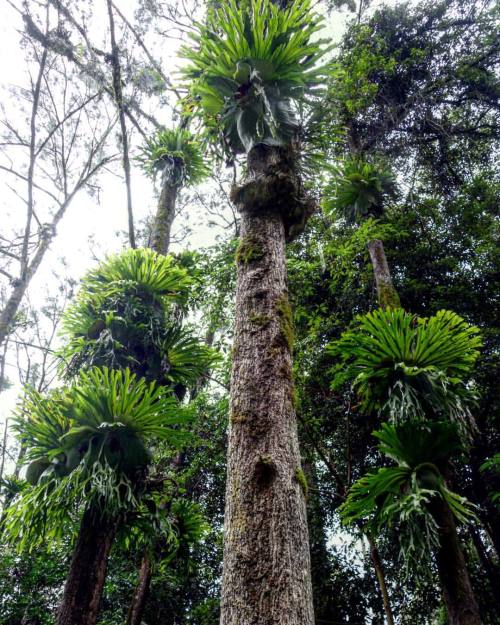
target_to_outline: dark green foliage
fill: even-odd
[[[478,356],[481,343],[477,328],[471,327],[461,318],[453,312],[442,310],[432,317],[421,319],[400,309],[375,310],[358,319],[358,326],[345,333],[332,347],[332,355],[341,358],[334,383],[337,387],[349,379],[362,400],[365,411],[377,410],[396,420],[412,418],[435,418],[439,414],[459,421],[465,430],[469,427],[469,405],[473,394],[464,385]]]
[[[442,472],[450,455],[463,449],[456,426],[447,422],[422,422],[414,421],[396,425],[383,424],[381,429],[373,433],[378,440],[380,452],[397,463],[397,466],[385,467],[365,475],[352,485],[345,503],[340,508],[341,515],[346,524],[362,520],[368,532],[378,535],[386,528],[396,527],[400,538],[401,552],[407,566],[415,568],[426,566],[430,556],[439,543],[438,526],[432,514],[432,504],[435,497],[442,498],[459,521],[467,522],[473,514],[470,503],[447,487]]]
[[[386,198],[394,196],[396,185],[395,175],[382,163],[372,163],[366,162],[359,158],[352,158],[345,161],[337,175],[334,176],[324,191],[324,204],[325,210],[345,219],[348,224],[358,223],[363,219],[370,217],[377,218],[382,217]]]
[[[194,383],[213,360],[213,353],[199,342],[189,330],[181,324],[180,307],[185,306],[189,293],[190,280],[185,270],[176,265],[172,257],[165,257],[146,249],[128,251],[116,256],[110,257],[83,279],[82,288],[75,302],[64,315],[63,325],[67,342],[61,353],[64,363],[60,368],[68,378],[83,367],[106,366],[116,368],[128,367],[140,376],[168,385]]]

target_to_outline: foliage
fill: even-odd
[[[214,354],[199,341],[188,328],[182,327],[180,306],[185,305],[189,292],[190,281],[185,270],[177,266],[172,257],[166,257],[145,249],[137,249],[107,258],[97,269],[90,271],[83,280],[82,287],[74,303],[64,314],[63,327],[67,341],[61,352],[64,363],[60,368],[67,378],[73,375],[83,367],[108,366],[113,368],[128,367],[139,375],[168,385],[193,384],[214,359]]]
[[[397,466],[381,468],[362,477],[351,487],[348,497],[339,510],[345,523],[352,523],[366,519],[365,529],[377,535],[385,528],[397,527],[401,543],[401,554],[408,566],[422,565],[439,543],[438,533],[439,527],[433,515],[432,506],[436,497],[441,498],[460,522],[467,522],[473,514],[471,504],[464,498],[448,489],[442,471],[446,461],[450,455],[463,449],[456,426],[448,422],[423,422],[413,421],[397,425],[383,424],[381,430],[372,433],[380,441],[379,450],[386,456],[396,462]]]
[[[33,484],[32,488],[23,489],[7,511],[6,536],[21,549],[32,549],[43,543],[46,532],[56,544],[65,534],[68,524],[75,521],[83,504],[99,506],[103,513],[116,514],[120,509],[137,508],[139,503],[138,497],[150,459],[147,442],[153,439],[164,439],[174,448],[187,440],[186,432],[178,429],[178,425],[185,425],[191,413],[161,387],[146,382],[144,378],[137,379],[129,370],[115,371],[103,368],[82,372],[72,386],[43,398],[34,390],[30,391],[22,414],[16,418],[15,429],[27,447],[26,458],[30,462],[27,475]],[[49,414],[56,415],[52,421],[46,419]]]
[[[205,162],[199,141],[186,129],[163,129],[151,138],[147,139],[145,144],[140,149],[140,154],[137,158],[148,175],[154,177],[160,172],[170,186],[191,186],[200,183],[207,177],[209,170]]]
[[[239,7],[235,0],[231,0],[214,9],[213,17],[208,24],[196,24],[196,33],[191,35],[197,48],[182,47],[182,54],[190,63],[183,70],[184,79],[188,81],[191,97],[187,106],[201,116],[209,129],[215,131],[220,127],[223,134],[223,142],[229,150],[248,153],[255,144],[280,145],[289,143],[298,130],[296,104],[313,95],[313,90],[323,81],[327,68],[316,65],[325,51],[322,40],[313,39],[322,27],[322,18],[313,12],[310,0],[292,2],[283,8],[269,0],[252,0],[245,6]]]
[[[387,414],[394,420],[448,417],[459,422],[465,429],[469,428],[471,392],[465,383],[479,354],[481,343],[477,328],[469,325],[462,318],[450,311],[442,310],[430,318],[419,318],[400,309],[375,310],[357,319],[357,327],[344,333],[331,349],[333,355],[340,358],[333,384],[337,387],[346,381],[351,381],[361,399],[364,411],[376,410]]]
[[[326,211],[344,218],[348,224],[357,223],[369,217],[377,218],[383,216],[384,204],[386,198],[394,195],[396,182],[394,175],[388,167],[379,162],[373,163],[367,162],[358,157],[347,159],[338,175],[334,176],[324,191],[324,206]]]

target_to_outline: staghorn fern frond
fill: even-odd
[[[235,152],[249,152],[255,144],[281,145],[289,143],[297,130],[298,124],[295,104],[303,102],[306,95],[310,97],[326,76],[326,67],[318,67],[319,60],[326,51],[323,40],[313,39],[321,29],[323,18],[313,12],[311,0],[296,0],[283,9],[270,0],[252,0],[241,9],[235,0],[230,0],[215,7],[211,21],[206,24],[195,24],[196,32],[191,35],[196,47],[183,47],[180,52],[189,62],[182,72],[191,95],[186,104],[189,109],[200,115],[210,130],[221,128],[227,145]]]
[[[140,154],[137,158],[147,175],[155,177],[160,171],[171,186],[192,186],[201,182],[209,175],[209,169],[206,165],[200,143],[187,129],[161,129],[140,148]]]
[[[402,556],[408,569],[423,566],[439,543],[439,528],[432,512],[432,504],[438,497],[444,501],[458,521],[466,523],[474,516],[473,505],[464,498],[448,489],[440,469],[452,454],[463,449],[456,426],[448,422],[408,422],[400,425],[383,424],[382,429],[373,433],[381,442],[378,447],[382,453],[396,462],[397,466],[381,468],[368,473],[353,484],[346,500],[339,510],[345,524],[361,522],[368,532],[378,535],[386,528],[394,528],[398,531]]]
[[[132,290],[143,292],[157,298],[168,297],[174,300],[182,300],[187,296],[188,288],[191,282],[185,270],[177,266],[172,256],[164,256],[146,248],[126,250],[118,254],[106,257],[96,269],[90,271],[83,280],[83,289],[85,293],[97,296],[106,297],[120,289],[123,290],[128,287]]]
[[[400,309],[375,310],[357,318],[357,327],[347,332],[329,349],[339,360],[333,383],[334,388],[347,381],[351,382],[363,403],[363,409],[367,411],[376,410],[387,415],[393,420],[447,417],[462,423],[463,428],[470,426],[470,405],[474,398],[474,393],[465,383],[479,354],[481,343],[478,329],[466,323],[461,317],[450,311],[442,310],[431,318],[419,318]]]
[[[392,171],[383,162],[369,162],[359,158],[350,158],[345,161],[343,165],[332,178],[330,182],[325,188],[323,204],[326,211],[340,217],[344,218],[348,224],[358,223],[369,217],[378,218],[382,216],[386,199],[394,195],[396,187],[396,180]]]

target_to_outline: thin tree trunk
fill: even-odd
[[[500,570],[491,560],[478,531],[474,526],[470,526],[469,531],[480,561],[489,580],[492,590],[500,587]]]
[[[140,625],[142,621],[142,617],[144,613],[146,602],[149,592],[152,576],[152,571],[151,562],[149,556],[145,553],[142,559],[139,574],[139,578],[134,593],[133,599],[128,612],[126,625]]]
[[[472,588],[466,565],[465,559],[460,545],[453,515],[447,504],[443,500],[435,500],[433,507],[433,514],[440,528],[440,544],[436,554],[437,567],[441,586],[448,615],[448,625],[481,625],[479,610]]]
[[[292,320],[286,283],[284,222],[281,215],[253,202],[251,214],[242,204],[241,238],[238,253],[235,335],[233,350],[225,519],[224,524],[224,553],[220,625],[313,625],[314,621],[305,497],[306,481],[301,467],[295,410],[291,352],[293,339]],[[259,163],[258,153],[249,171],[254,172],[257,164],[265,174],[266,163]]]
[[[83,516],[68,575],[61,604],[57,618],[56,625],[95,625],[97,621],[101,598],[106,575],[109,554],[117,529],[117,521],[101,515],[100,511],[93,508],[88,508]]]
[[[125,109],[123,97],[121,71],[119,51],[116,41],[115,32],[115,27],[111,0],[107,0],[108,13],[110,29],[112,51],[111,56],[113,83],[113,91],[116,104],[118,111],[121,133],[123,162],[123,166],[126,188],[129,242],[131,248],[136,248],[132,202],[131,183],[131,170],[129,153],[128,138],[125,116]]]
[[[398,308],[401,306],[399,296],[393,284],[384,248],[382,241],[378,239],[374,239],[367,244],[368,249],[373,269],[375,280],[379,305],[384,310],[389,307],[394,308]]]
[[[394,625],[394,621],[388,592],[383,568],[378,549],[375,543],[369,535],[365,534],[367,538],[370,548],[370,555],[376,574],[380,591],[382,596],[383,604],[387,622],[387,625]]]
[[[158,203],[157,211],[155,216],[151,241],[151,248],[155,251],[161,254],[167,254],[170,246],[171,230],[175,215],[175,208],[178,191],[178,187],[170,185],[165,176],[162,182],[162,187]]]

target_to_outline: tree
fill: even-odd
[[[30,461],[26,475],[33,488],[23,490],[7,512],[6,531],[11,541],[18,541],[20,548],[33,548],[47,536],[59,541],[74,521],[81,520],[64,593],[57,620],[60,625],[81,623],[87,625],[96,623],[109,554],[113,541],[125,514],[145,504],[140,501],[150,457],[146,444],[149,438],[163,438],[175,445],[186,438],[172,426],[185,423],[187,414],[174,398],[159,387],[142,379],[138,380],[128,371],[114,371],[103,368],[80,373],[74,385],[61,391],[54,391],[45,398],[32,390],[23,408],[27,416],[18,418],[16,429],[27,445],[26,459]]]
[[[151,248],[160,254],[167,254],[170,246],[171,230],[175,214],[177,196],[183,187],[199,184],[208,174],[208,169],[204,161],[198,141],[188,130],[181,128],[176,130],[164,129],[159,131],[156,135],[149,139],[143,147],[139,158],[147,174],[154,178],[160,173],[161,177],[161,188],[157,210],[152,227],[150,242]]]
[[[400,423],[399,429],[389,426],[376,435],[383,443],[382,451],[400,464],[397,468],[388,468],[363,478],[352,487],[343,511],[349,520],[360,519],[377,507],[378,531],[391,514],[408,523],[410,545],[414,545],[418,531],[427,538],[429,547],[434,542],[438,571],[450,625],[478,625],[481,621],[452,514],[463,520],[468,516],[462,500],[448,490],[444,481],[451,478],[447,460],[458,444],[453,435],[453,428],[469,441],[473,429],[470,412],[471,392],[465,382],[477,357],[481,342],[474,327],[470,327],[454,313],[442,311],[430,319],[417,319],[400,309],[372,312],[360,319],[359,327],[344,334],[333,349],[341,357],[344,371],[339,374],[341,380],[350,379],[362,400],[364,411],[377,410],[388,415],[393,422]],[[414,523],[414,517],[419,515],[425,522],[423,529]],[[441,425],[439,418],[447,419]]]
[[[22,210],[15,203],[19,201],[26,218],[21,226],[7,218],[0,239],[0,273],[6,281],[0,313],[0,346],[15,327],[16,315],[30,283],[40,266],[51,243],[56,235],[57,227],[77,194],[84,189],[94,191],[98,172],[116,158],[113,154],[106,154],[104,150],[115,121],[105,115],[102,106],[102,90],[97,86],[88,84],[80,90],[73,89],[74,75],[66,63],[58,58],[44,45],[23,36],[23,43],[26,47],[26,64],[31,77],[29,89],[14,89],[19,106],[26,114],[26,126],[22,127],[18,120],[18,108],[8,113],[3,121],[0,160],[0,169],[6,177],[6,185],[15,211]],[[51,34],[53,16],[47,4],[45,8],[47,16],[45,38]]]
[[[240,241],[236,257],[238,268],[235,334],[232,371],[221,617],[222,624],[282,622],[312,624],[313,618],[303,472],[301,468],[294,411],[292,372],[293,324],[286,283],[285,242],[300,233],[312,208],[310,199],[305,195],[296,165],[299,158],[297,104],[317,84],[324,70],[316,67],[323,45],[310,39],[320,29],[321,19],[313,14],[309,3],[292,4],[283,10],[266,0],[257,0],[239,10],[234,1],[215,9],[208,26],[198,25],[197,50],[183,49],[191,63],[183,72],[190,80],[191,103],[208,124],[208,133],[217,136],[230,154],[245,153],[248,178],[233,189],[232,198],[242,216]]]

